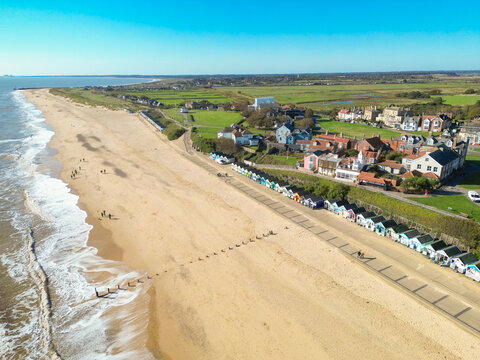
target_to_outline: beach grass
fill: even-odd
[[[477,221],[480,221],[480,207],[467,198],[466,195],[444,195],[446,196],[419,197],[410,197],[410,199],[416,202],[434,207],[454,214],[458,214],[463,213],[468,215]]]
[[[82,88],[51,88],[50,93],[54,95],[66,97],[75,102],[91,106],[102,106],[109,109],[114,110],[119,110],[124,108],[128,108],[135,111],[145,108],[136,104],[132,104],[131,102],[123,100],[113,96],[108,96],[91,89],[86,90]]]
[[[157,100],[166,105],[177,105],[179,106],[188,100],[199,102],[205,100],[215,104],[221,104],[229,102],[232,102],[232,99],[221,94],[215,91],[202,89],[198,90],[154,90],[126,91],[117,91],[116,93],[124,95],[133,95],[139,97],[145,96],[149,98]]]

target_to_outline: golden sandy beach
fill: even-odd
[[[90,236],[90,244],[98,248],[100,256],[123,261],[134,268],[154,274],[151,290],[149,342],[134,346],[148,346],[157,358],[181,360],[220,359],[471,359],[479,352],[478,339],[443,316],[433,311],[318,240],[311,233],[291,223],[194,164],[204,159],[195,154],[193,162],[184,157],[183,139],[171,143],[137,115],[80,105],[50,94],[45,90],[29,90],[24,93],[43,113],[55,132],[51,147],[58,150],[57,159],[63,163],[62,177],[80,197],[80,205],[89,215],[87,221],[95,227]],[[278,235],[239,247],[235,245],[273,229]],[[103,209],[114,215],[115,220],[98,220]],[[82,169],[77,179],[70,179],[70,172],[81,164]],[[107,174],[101,174],[100,169],[107,169]]]

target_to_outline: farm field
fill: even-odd
[[[472,105],[476,103],[478,101],[480,101],[480,95],[444,95],[446,96],[442,96],[443,102],[444,104],[453,105]]]
[[[387,129],[378,128],[362,124],[353,124],[346,122],[335,121],[327,120],[318,120],[316,124],[324,129],[338,134],[342,133],[346,136],[361,138],[364,134],[367,137],[371,137],[373,134],[378,135],[378,134],[383,138],[389,139],[392,137],[397,137],[401,134],[399,132]]]
[[[437,89],[441,90],[441,96],[446,99],[448,96],[461,94],[468,88],[472,88],[472,84],[468,82],[438,82],[432,81],[431,83],[399,84],[362,84],[340,85],[288,86],[263,86],[241,87],[218,87],[214,89],[219,92],[225,94],[237,94],[250,97],[250,102],[256,97],[273,96],[277,102],[288,104],[296,104],[300,106],[307,106],[318,111],[327,111],[341,107],[350,107],[357,106],[362,107],[371,105],[382,106],[386,106],[392,104],[403,105],[407,106],[413,103],[428,102],[432,99],[411,99],[396,97],[395,95],[402,92],[413,91],[425,91]]]
[[[207,100],[215,104],[220,104],[228,102],[232,102],[232,99],[221,94],[215,91],[206,90],[202,89],[203,90],[166,90],[144,91],[124,91],[114,92],[115,94],[132,95],[139,97],[145,96],[149,98],[158,100],[166,105],[179,105],[188,100],[197,101]]]
[[[464,213],[469,215],[469,216],[477,221],[480,221],[480,207],[471,201],[464,195],[447,195],[443,196],[435,196],[422,198],[416,197],[409,198],[414,201],[456,214]]]

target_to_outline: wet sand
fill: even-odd
[[[101,256],[123,261],[135,269],[144,270],[153,275],[150,307],[149,342],[136,346],[149,346],[158,358],[177,359],[442,359],[473,358],[479,349],[478,339],[443,316],[425,306],[340,254],[305,231],[232,188],[182,156],[183,140],[170,142],[135,114],[83,106],[49,94],[47,90],[28,90],[25,96],[43,112],[56,134],[50,145],[59,151],[56,156],[64,165],[62,177],[80,197],[82,206],[89,215],[87,221],[95,227],[90,236],[90,244],[98,248]],[[101,219],[100,214],[103,209],[114,215],[114,220]],[[272,229],[277,235],[249,242]],[[76,179],[70,179],[71,170],[79,166],[83,167]],[[101,174],[100,169],[106,169],[108,174]]]

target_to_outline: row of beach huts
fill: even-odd
[[[303,189],[299,187],[293,186],[286,182],[274,176],[255,168],[242,163],[232,163],[232,169],[238,173],[246,176],[260,184],[264,185],[269,188],[283,194],[283,195],[304,205],[312,209],[323,208],[324,204],[324,200],[322,196],[318,196],[307,192]]]
[[[447,266],[475,280],[480,282],[480,260],[471,252],[463,251],[454,245],[448,245],[442,240],[436,239],[429,234],[423,234],[419,231],[402,224],[397,224],[395,220],[389,219],[351,203],[346,200],[324,200],[323,197],[308,193],[304,189],[292,185],[260,170],[242,163],[232,163],[232,169],[238,173],[243,175],[304,205],[313,209],[324,208],[374,232],[380,235],[402,244],[428,257],[434,262],[443,266]]]

